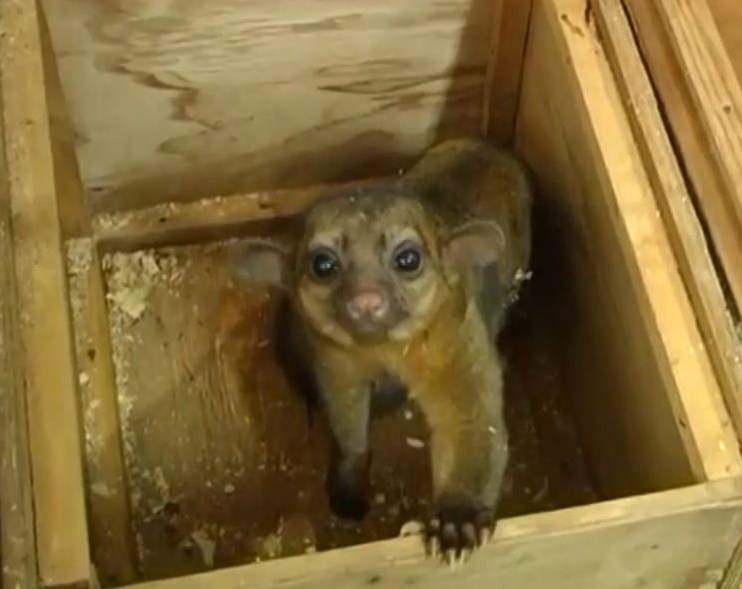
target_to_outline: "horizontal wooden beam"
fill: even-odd
[[[543,587],[546,578],[550,589],[629,589],[647,586],[695,589],[720,577],[742,531],[742,479],[732,479],[688,488],[558,511],[503,520],[499,523],[494,540],[457,572],[453,573],[426,557],[421,538],[415,537],[403,538],[174,579],[132,585],[127,589],[269,589],[279,586],[295,589],[317,587],[336,589],[386,588],[412,586],[440,589],[454,585],[461,589],[488,586],[504,589],[526,589]]]

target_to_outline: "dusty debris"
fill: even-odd
[[[424,441],[417,438],[407,436],[409,437],[406,438],[406,442],[409,447],[416,449],[422,449],[426,446]]]
[[[422,534],[424,530],[424,526],[422,522],[416,520],[412,520],[407,522],[401,526],[399,534],[400,537],[405,537],[418,535]]]
[[[216,542],[212,540],[208,532],[203,529],[197,529],[191,533],[191,538],[200,551],[202,556],[202,560],[207,567],[212,568],[214,565],[214,557],[216,549]]]

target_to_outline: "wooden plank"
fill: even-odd
[[[742,538],[738,543],[736,548],[731,557],[723,579],[718,589],[737,589],[742,586]]]
[[[727,480],[690,488],[501,521],[492,544],[486,547],[464,567],[453,573],[426,559],[421,541],[415,537],[380,542],[348,549],[333,551],[170,580],[133,585],[129,589],[265,589],[277,586],[296,588],[322,587],[341,588],[422,586],[433,589],[455,586],[465,589],[488,586],[504,589],[521,589],[543,587],[546,578],[550,589],[632,589],[642,587],[689,589],[716,585],[742,531],[742,488],[739,480]]]
[[[134,208],[172,200],[199,198],[212,195],[342,181],[395,172],[446,132],[474,134],[481,128],[483,87],[495,4],[489,0],[451,0],[435,3],[424,0],[357,0],[343,2],[275,0],[188,2],[100,2],[96,0],[44,1],[64,89],[78,138],[78,155],[85,186],[96,210]]]
[[[486,81],[484,115],[484,134],[501,144],[508,145],[512,142],[521,82],[523,64],[533,0],[501,0],[495,3],[495,18]]]
[[[6,159],[4,122],[0,117],[0,563],[2,570],[0,577],[0,586],[9,588],[32,589],[36,586],[36,566],[30,461],[26,426],[27,412],[25,390],[21,372],[23,355],[21,347],[14,262],[10,200]]]
[[[716,479],[740,471],[740,458],[735,437],[668,240],[612,74],[597,36],[584,21],[584,3],[578,0],[539,3],[534,11],[515,143],[536,172],[548,242],[540,248],[552,254],[536,271],[553,272],[556,320],[562,317],[560,327],[574,388],[573,400],[591,456],[591,465],[602,483],[601,490],[610,496],[675,486],[688,480],[690,467],[694,480]],[[594,427],[598,415],[602,427]]]
[[[615,73],[628,115],[663,218],[669,229],[669,234],[685,285],[693,302],[710,356],[715,368],[728,409],[738,432],[742,432],[742,346],[731,318],[725,297],[718,279],[701,224],[697,216],[679,164],[666,131],[651,84],[634,41],[629,23],[620,0],[597,0],[593,5],[601,27],[602,38]]]
[[[7,33],[0,37],[0,73],[6,160],[13,227],[15,270],[17,282],[17,307],[20,319],[20,343],[24,351],[23,368],[19,378],[25,382],[28,407],[28,423],[32,465],[36,542],[40,580],[45,585],[61,585],[85,582],[89,574],[89,557],[81,461],[81,448],[71,330],[50,141],[36,4],[31,0],[0,4],[0,20]]]
[[[706,223],[738,313],[742,306],[742,92],[705,1],[691,0],[625,0],[640,46],[685,168],[692,182],[695,196]]]
[[[100,259],[94,240],[87,237],[68,241],[66,245],[70,295],[74,324],[75,344],[85,440],[87,496],[93,561],[101,572],[106,586],[117,586],[135,581],[137,569],[129,506],[129,497],[123,462],[119,415],[109,330],[105,288]]]
[[[725,46],[731,62],[737,74],[738,79],[742,81],[742,11],[740,4],[737,0],[707,0],[708,4],[713,16],[720,35]]]
[[[40,18],[41,45],[44,69],[46,96],[50,121],[50,133],[55,180],[57,189],[60,220],[64,237],[79,237],[90,234],[90,217],[82,184],[75,149],[75,138],[61,86],[56,60],[52,47],[45,15],[41,13]]]

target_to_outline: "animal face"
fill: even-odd
[[[295,296],[304,316],[321,333],[344,344],[371,342],[387,339],[401,341],[411,337],[426,326],[435,312],[447,287],[443,271],[440,247],[433,219],[417,200],[397,194],[370,194],[331,200],[317,205],[307,216],[304,238],[300,244],[295,259]]]
[[[240,274],[254,281],[279,285],[288,291],[296,309],[308,326],[343,346],[371,344],[386,340],[404,342],[424,330],[432,321],[441,305],[472,268],[493,263],[504,246],[503,232],[491,221],[467,221],[450,226],[442,221],[421,197],[397,184],[380,184],[364,190],[340,194],[319,202],[304,216],[302,237],[292,251],[285,251],[271,241],[252,241],[239,260]]]

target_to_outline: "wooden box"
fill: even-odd
[[[0,161],[0,389],[3,588],[123,586],[146,589],[491,585],[503,588],[538,587],[599,589],[737,587],[739,571],[724,572],[742,535],[742,460],[732,418],[737,418],[733,372],[726,372],[712,308],[715,280],[698,286],[695,272],[712,264],[689,255],[701,234],[676,231],[688,211],[669,198],[672,179],[685,183],[620,1],[600,0],[595,16],[582,0],[318,1],[193,2],[61,0],[0,3],[0,91],[3,157]],[[358,527],[331,517],[320,485],[327,452],[326,432],[308,423],[270,354],[275,295],[237,285],[229,274],[228,241],[253,234],[286,238],[288,222],[329,185],[399,173],[439,139],[479,134],[514,147],[534,169],[538,186],[534,271],[507,336],[509,417],[517,444],[496,539],[455,572],[427,559],[419,536],[398,537],[400,524],[422,514],[427,491],[424,431],[412,407],[380,425],[373,514]]]

